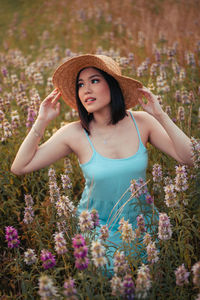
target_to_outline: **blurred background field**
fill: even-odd
[[[38,299],[37,286],[42,269],[40,264],[32,269],[24,265],[22,254],[27,247],[34,248],[38,255],[45,246],[54,251],[52,234],[56,231],[56,213],[49,199],[48,168],[20,177],[11,174],[10,167],[20,145],[35,120],[40,102],[53,89],[51,77],[56,67],[66,59],[80,53],[103,53],[109,55],[118,61],[124,73],[141,81],[159,96],[164,109],[177,124],[190,136],[199,139],[200,119],[199,99],[200,95],[200,20],[199,15],[200,1],[142,0],[98,0],[74,0],[22,1],[0,0],[0,135],[0,192],[1,196],[0,217],[1,267],[0,271],[1,281],[1,299]],[[154,197],[156,206],[170,215],[174,228],[174,237],[165,246],[161,245],[161,255],[162,274],[168,273],[167,280],[163,276],[153,288],[149,299],[195,299],[199,287],[194,287],[192,276],[188,284],[181,288],[176,285],[174,271],[179,265],[184,264],[190,271],[193,264],[199,260],[199,222],[200,216],[199,199],[200,195],[199,184],[200,178],[198,168],[187,168],[189,189],[179,192],[178,199],[186,199],[187,205],[177,210],[166,207],[163,187],[168,177],[174,180],[176,161],[148,145],[149,155],[149,165],[147,174],[149,190]],[[91,274],[87,273],[91,285],[83,286],[80,276],[76,278],[79,283],[79,290],[82,294],[82,299],[94,299],[95,293],[100,295],[98,299],[112,299],[110,288],[105,280],[103,284],[107,297],[102,293],[102,289],[91,278]],[[70,174],[72,189],[70,196],[74,204],[78,204],[84,183],[77,160],[71,155],[72,170]],[[57,129],[66,123],[77,119],[77,114],[69,108],[61,101],[61,115],[47,127],[43,142]],[[63,283],[67,264],[67,275],[78,276],[74,268],[72,255],[58,262],[59,266],[55,271],[45,271],[47,275],[52,275],[58,283]],[[18,229],[21,239],[21,247],[18,252],[8,249],[5,239],[5,226],[13,226]],[[25,205],[24,198],[28,193],[34,198],[35,220],[31,226],[23,223]],[[155,163],[160,164],[163,170],[163,180],[156,191],[152,176],[152,168]],[[58,184],[61,184],[60,174],[66,173],[65,159],[53,164],[57,174]],[[93,295],[88,296],[88,286],[95,291]],[[69,228],[74,235],[76,224]],[[134,266],[133,278],[136,278],[136,266]],[[67,246],[71,249],[71,241],[69,237]],[[142,109],[139,106],[133,109]]]

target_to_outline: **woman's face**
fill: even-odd
[[[110,109],[110,100],[111,102],[110,90],[109,86],[107,82],[99,71],[94,68],[90,67],[81,71],[78,80],[78,93],[80,101],[88,112],[89,113],[93,113],[101,110],[106,108]]]

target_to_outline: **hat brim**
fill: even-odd
[[[120,70],[117,64],[113,67],[113,60],[109,57],[104,56],[104,59],[102,60],[100,55],[84,54],[86,55],[77,56],[70,59],[65,62],[57,68],[53,75],[52,79],[54,86],[58,88],[62,96],[64,101],[71,107],[77,110],[76,101],[76,81],[78,73],[83,69],[87,67],[95,67],[107,73],[115,78],[119,84],[123,94],[125,102],[125,105],[127,109],[135,106],[138,102],[138,97],[142,94],[137,89],[143,87],[142,83],[136,80],[129,77],[124,76],[120,74]]]

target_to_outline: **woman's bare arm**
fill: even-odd
[[[176,125],[162,109],[155,95],[145,88],[140,89],[142,93],[147,99],[149,103],[145,104],[140,98],[139,102],[147,113],[154,117],[147,115],[146,119],[149,129],[149,141],[155,146],[162,151],[168,154],[174,158],[181,163],[191,165],[193,165],[192,154],[192,150],[190,138]]]
[[[60,97],[60,93],[55,89],[41,104],[37,119],[35,123],[23,142],[20,147],[13,163],[11,167],[11,171],[16,175],[20,175],[34,171],[42,168],[54,162],[60,158],[68,154],[72,151],[66,141],[70,138],[70,130],[66,128],[62,128],[55,133],[50,139],[39,147],[38,144],[46,128],[50,121],[54,119],[59,114],[60,110],[60,103],[57,101]]]

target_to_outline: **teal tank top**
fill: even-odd
[[[131,112],[130,112],[133,122],[133,126],[135,125],[138,134],[139,142],[139,146],[137,152],[133,155],[127,158],[115,159],[108,158],[103,156],[96,151],[86,131],[85,132],[93,152],[91,159],[87,162],[83,164],[80,164],[85,180],[85,185],[80,202],[78,206],[78,213],[84,210],[88,209],[90,210],[94,208],[98,211],[101,225],[109,224],[106,222],[112,218],[122,206],[131,197],[131,192],[126,190],[130,187],[131,180],[133,179],[137,180],[141,178],[145,181],[146,179],[146,170],[148,162],[148,155],[147,150],[143,144],[140,135],[136,122]],[[134,197],[123,209],[120,215],[120,220],[123,216],[125,220],[129,220],[133,225],[137,223],[136,218],[141,213],[149,207],[145,205],[143,207],[136,205],[136,200]],[[118,226],[118,220],[112,230],[117,230]],[[120,203],[116,204],[121,197]],[[112,213],[110,217],[111,210]]]

